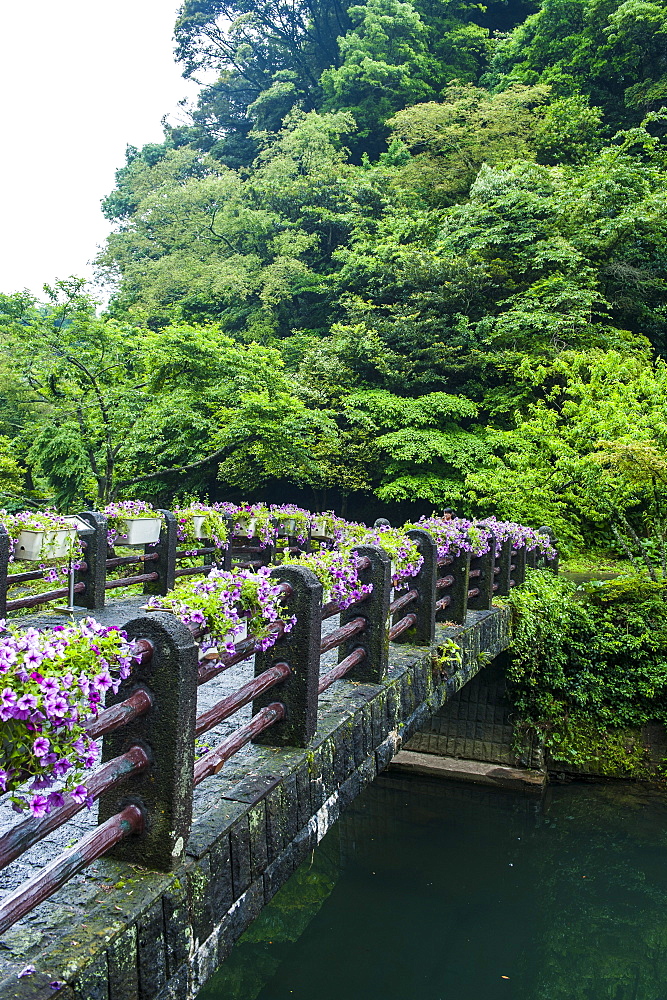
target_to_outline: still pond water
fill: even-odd
[[[389,775],[378,779],[352,806],[242,938],[198,1000],[500,1000],[667,1000],[667,796],[630,786],[577,784],[550,787],[543,799],[420,778]]]

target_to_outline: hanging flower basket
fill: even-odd
[[[169,610],[187,626],[204,627],[207,634],[200,640],[200,648],[205,653],[213,648],[231,653],[235,652],[235,645],[249,634],[255,639],[256,649],[266,650],[275,643],[280,633],[277,624],[282,621],[282,629],[288,633],[296,619],[285,612],[280,586],[269,577],[268,570],[258,573],[236,568],[232,572],[215,569],[203,580],[181,582],[166,596],[152,596],[147,605],[148,610]]]
[[[112,546],[137,546],[158,543],[163,519],[159,512],[144,501],[118,501],[108,505],[103,512],[107,519],[108,525],[108,543]]]
[[[17,560],[40,561],[48,559],[58,559],[68,556],[72,550],[72,544],[76,534],[76,528],[64,528],[53,530],[37,530],[23,529],[17,536],[14,555]]]
[[[234,535],[238,537],[258,539],[260,548],[264,548],[269,545],[274,543],[276,534],[275,518],[271,510],[264,504],[248,504],[235,508],[231,515]]]
[[[216,504],[211,505],[198,501],[192,501],[186,505],[174,507],[173,512],[177,521],[177,536],[178,542],[184,545],[187,553],[188,548],[196,549],[198,547],[195,543],[205,541],[218,550],[224,549],[228,540],[227,512],[224,505]]]

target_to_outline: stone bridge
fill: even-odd
[[[139,557],[155,569],[126,579],[105,581],[104,570],[132,562],[134,557],[107,558],[104,520],[89,514],[84,580],[70,587],[104,624],[124,626],[136,645],[138,664],[97,718],[89,721],[88,732],[103,737],[103,764],[87,783],[100,808],[87,811],[68,800],[41,818],[16,819],[0,804],[0,864],[5,895],[0,901],[0,1000],[37,1000],[56,995],[72,1000],[160,1000],[193,998],[229,952],[235,941],[364,787],[398,756],[406,767],[423,767],[423,751],[440,753],[470,729],[470,706],[487,716],[494,685],[475,681],[508,645],[509,611],[491,603],[523,582],[527,565],[536,566],[537,553],[506,539],[475,554],[443,555],[427,530],[410,529],[423,560],[407,587],[395,589],[389,554],[376,545],[356,545],[358,579],[366,588],[352,605],[323,600],[323,588],[313,571],[302,566],[278,565],[271,572],[293,626],[275,623],[277,643],[262,653],[252,635],[227,651],[206,652],[196,644],[207,631],[164,612],[145,614],[142,597],[104,604],[105,590],[132,583],[168,594],[177,575],[208,574],[211,564],[176,569],[175,522],[167,511],[158,546]],[[492,746],[511,729],[498,706],[492,706],[492,744],[478,755],[494,770],[509,750]],[[6,602],[7,611],[36,606],[54,593]],[[457,708],[445,728],[432,729],[447,703]],[[29,624],[47,628],[66,618],[32,616]],[[457,717],[466,688],[476,692]],[[28,573],[6,578],[7,586],[35,575]],[[528,752],[523,766],[536,763]],[[557,571],[557,559],[544,563]]]
[[[1,1000],[58,996],[72,1000],[178,1000],[194,997],[229,952],[238,937],[317,844],[348,804],[387,766],[404,745],[447,702],[507,646],[509,613],[503,608],[468,612],[464,626],[436,625],[435,641],[428,647],[391,643],[387,675],[380,684],[342,679],[320,695],[315,735],[304,749],[280,748],[251,744],[195,789],[191,829],[183,858],[173,871],[161,874],[121,860],[103,857],[0,937]],[[30,850],[4,872],[8,879],[22,880],[73,838],[72,822]],[[228,688],[238,685],[240,665],[222,675]],[[93,816],[83,814],[73,837],[94,825]],[[221,689],[208,691],[199,689],[210,701],[220,697]],[[18,977],[26,966],[34,967],[34,973]],[[102,615],[119,614],[119,608],[109,607]],[[211,737],[214,743],[224,730],[219,728]]]

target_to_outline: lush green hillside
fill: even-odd
[[[184,126],[166,127],[164,143],[130,150],[104,207],[115,228],[98,266],[116,287],[108,314],[99,319],[77,283],[62,283],[43,305],[14,294],[0,299],[4,395],[0,399],[0,487],[12,496],[31,491],[70,505],[120,494],[169,498],[176,492],[207,492],[213,497],[290,497],[325,506],[410,516],[447,504],[468,512],[550,524],[574,547],[598,542],[639,552],[636,536],[654,553],[661,550],[667,489],[667,371],[666,202],[667,3],[624,0],[546,0],[542,5],[495,0],[485,7],[451,0],[371,0],[351,7],[341,0],[303,0],[287,5],[241,0],[186,0],[176,24],[176,53],[186,74],[210,78]]]

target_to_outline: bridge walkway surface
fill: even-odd
[[[345,807],[390,763],[406,741],[447,701],[507,646],[509,612],[495,607],[488,611],[468,611],[465,626],[437,625],[435,643],[429,648],[391,643],[387,677],[380,685],[340,680],[320,696],[317,732],[306,749],[288,749],[249,744],[195,789],[193,821],[184,862],[166,875],[106,857],[97,861],[0,937],[0,999],[40,1000],[54,995],[69,1000],[181,1000],[192,999],[228,954],[235,941],[330,828]],[[7,891],[43,867],[44,863],[96,825],[96,805],[30,849],[2,873],[3,888]],[[247,660],[200,688],[198,710],[203,710],[252,676],[252,660]],[[95,616],[115,625],[135,616],[144,597],[132,601],[114,602]],[[250,707],[205,735],[199,747],[212,746],[249,717]],[[56,624],[57,617],[32,617],[31,624]],[[5,828],[14,815],[3,805],[0,820]],[[334,665],[336,651],[321,660],[323,671]],[[333,617],[325,627],[335,629],[339,621]],[[19,978],[27,965],[35,971]],[[451,655],[453,639],[460,653]]]

